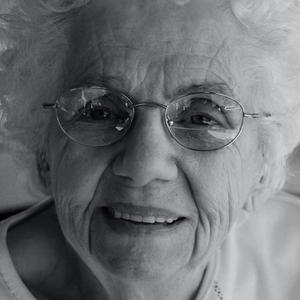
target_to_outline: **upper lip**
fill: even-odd
[[[136,215],[144,217],[156,216],[157,217],[161,216],[174,219],[178,218],[182,218],[184,216],[177,214],[177,213],[167,209],[150,206],[143,206],[131,204],[117,203],[113,203],[103,207],[105,207],[105,208],[118,210],[118,211],[132,215]]]

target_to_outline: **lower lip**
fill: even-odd
[[[185,218],[181,218],[171,223],[148,223],[148,224],[140,222],[136,222],[128,220],[114,218],[108,210],[108,209],[103,208],[96,211],[96,218],[99,217],[103,220],[105,224],[109,226],[112,230],[118,233],[136,233],[141,232],[145,233],[164,232],[169,232],[175,230],[179,227],[185,222]]]

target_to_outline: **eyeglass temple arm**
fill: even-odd
[[[244,113],[243,115],[244,117],[253,118],[268,118],[272,116],[270,113]]]

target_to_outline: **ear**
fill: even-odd
[[[50,169],[49,164],[47,160],[46,154],[45,152],[41,152],[37,154],[37,162],[38,172],[40,180],[47,191],[51,185]]]
[[[248,197],[248,198],[244,205],[243,204],[243,209],[249,213],[250,213],[257,210],[264,202],[265,196],[266,190],[267,192],[266,183],[266,176],[264,175],[262,175],[259,180],[257,184],[253,189]]]
[[[237,224],[238,226],[244,223],[248,219],[252,212],[258,210],[261,205],[263,205],[265,197],[266,189],[264,185],[265,179],[262,175],[258,183],[254,188],[249,195],[247,200],[242,207],[238,216],[237,220]]]

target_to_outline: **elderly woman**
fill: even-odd
[[[0,269],[0,299],[144,300],[171,299],[185,300],[296,299],[300,293],[300,204],[296,197],[278,192],[284,183],[285,161],[300,140],[299,88],[300,84],[300,3],[294,0],[189,0],[165,0],[161,1],[131,0],[114,1],[104,0],[78,1],[56,0],[2,1],[1,30],[1,140],[19,153],[15,159],[26,166],[32,165],[32,152],[39,171],[40,184],[48,198],[30,209],[3,222],[1,226]]]

